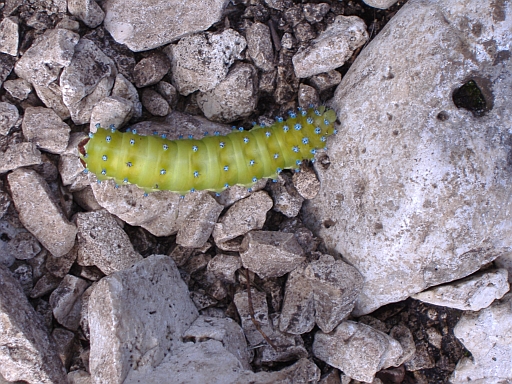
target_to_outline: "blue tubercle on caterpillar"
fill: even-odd
[[[276,178],[278,173],[285,169],[295,169],[305,159],[312,159],[317,149],[325,147],[326,138],[336,132],[334,125],[337,116],[334,111],[325,107],[300,109],[298,113],[290,112],[288,119],[276,118],[276,122],[271,126],[255,125],[249,132],[239,128],[225,136],[220,136],[217,131],[211,136],[206,136],[201,139],[169,140],[162,136],[138,136],[135,130],[128,130],[124,133],[117,131],[112,127],[108,129],[100,128],[79,144],[79,150],[82,163],[86,168],[84,172],[93,172],[99,180],[114,179],[117,184],[136,184],[147,192],[165,190],[185,194],[192,191],[205,190],[219,192],[230,186],[239,185],[250,187],[261,178]]]

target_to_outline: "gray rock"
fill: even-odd
[[[37,147],[51,153],[60,154],[67,148],[70,134],[70,127],[60,119],[60,117],[51,109],[40,107],[27,107],[25,111],[22,124],[23,133],[26,138],[37,145]]]
[[[248,197],[234,203],[215,225],[213,232],[214,239],[217,244],[222,243],[235,238],[255,229],[261,229],[266,219],[266,212],[272,208],[272,200],[265,191],[260,191],[252,194]]]
[[[141,255],[134,251],[133,247],[127,235],[119,226],[113,216],[104,210],[94,212],[78,213],[76,219],[78,230],[78,263],[83,266],[96,266],[104,273],[108,275],[114,272],[128,268],[138,261],[142,259]]]
[[[269,183],[272,198],[274,203],[273,210],[281,213],[288,217],[294,217],[298,215],[302,206],[304,199],[298,192],[293,185],[290,176],[285,174],[279,174],[275,182]]]
[[[9,17],[5,17],[0,24],[0,52],[16,57],[18,53],[18,43],[19,39],[18,26],[17,20]]]
[[[512,332],[512,294],[508,293],[501,300],[495,302],[489,307],[477,312],[465,312],[454,329],[454,334],[471,353],[472,358],[462,357],[458,363],[449,382],[456,384],[480,380],[484,383],[498,382],[498,379],[512,378],[512,366],[510,362],[512,358],[512,342],[511,338]]]
[[[85,371],[81,370],[74,370],[76,371],[72,371],[67,374],[67,379],[69,383],[70,384],[92,384],[90,374]]]
[[[385,304],[401,300],[427,288],[468,276],[512,247],[512,224],[508,213],[512,208],[508,186],[512,180],[506,160],[511,147],[503,141],[509,135],[507,127],[512,125],[512,110],[506,100],[511,88],[510,59],[501,56],[510,35],[510,17],[497,20],[478,11],[495,3],[468,0],[423,2],[414,0],[408,2],[365,49],[339,85],[332,104],[340,121],[339,134],[328,141],[330,165],[316,165],[322,188],[316,199],[305,202],[303,207],[304,221],[326,242],[326,246],[337,251],[364,275],[365,285],[356,305],[355,316],[368,313]],[[455,106],[452,92],[468,81],[467,65],[478,75],[477,82],[485,94],[488,105],[494,104],[484,117],[476,117],[469,111]],[[460,25],[469,23],[481,26],[479,32],[498,44],[492,50],[468,29],[460,30]],[[484,77],[490,82],[479,82]]]
[[[178,100],[178,93],[175,87],[171,84],[167,82],[163,81],[159,81],[156,89],[161,96],[166,100],[171,108],[175,108],[177,104]]]
[[[199,315],[189,296],[188,290],[171,258],[167,256],[153,255],[137,263],[131,268],[117,272],[99,281],[91,294],[88,307],[90,335],[90,372],[94,383],[106,383],[122,382],[130,372],[145,366],[155,367],[164,360],[165,355],[176,356],[182,344],[182,335]],[[239,361],[233,356],[234,361]]]
[[[127,384],[135,384],[139,383],[156,384],[167,383],[172,376],[172,382],[178,384],[187,384],[204,383],[215,384],[236,383],[242,372],[245,372],[239,360],[230,352],[226,349],[220,341],[210,339],[206,341],[195,343],[184,343],[174,349],[173,354],[168,354],[161,364],[155,368],[147,366],[146,369],[131,370],[124,383]],[[245,383],[254,382],[252,381],[241,381],[240,384]]]
[[[0,135],[4,136],[8,134],[10,130],[16,123],[18,121],[19,115],[18,109],[13,105],[9,103],[5,102],[0,102]]]
[[[235,321],[230,318],[218,318],[203,316],[199,316],[190,327],[183,333],[183,339],[195,342],[203,342],[207,340],[216,340],[222,342],[224,348],[231,353],[237,358],[244,369],[251,370],[250,357],[247,348],[247,343],[242,329]]]
[[[8,252],[15,256],[16,259],[21,260],[28,260],[34,258],[41,251],[41,247],[39,243],[35,237],[29,232],[24,230],[20,230],[15,236],[11,237],[7,244],[7,252]]]
[[[32,269],[30,265],[26,264],[21,264],[15,268],[12,272],[14,277],[19,283],[25,295],[28,295],[31,290],[33,286],[33,278]]]
[[[168,56],[158,50],[149,56],[144,58],[138,62],[134,68],[134,74],[135,84],[137,88],[140,88],[156,84],[165,76],[170,69],[171,63]]]
[[[33,299],[41,297],[51,292],[60,285],[61,279],[49,273],[47,273],[40,278],[31,290],[29,294],[30,298],[34,298]]]
[[[50,254],[46,257],[45,266],[46,270],[54,276],[61,278],[66,276],[70,270],[74,262],[76,261],[78,252],[76,244],[66,255],[59,257],[55,257]]]
[[[127,45],[129,49],[136,52],[148,50],[162,46],[188,35],[206,30],[213,24],[221,20],[225,6],[228,4],[229,0],[212,0],[190,1],[185,4],[179,0],[152,0],[148,5],[144,13],[140,12],[140,3],[136,1],[114,0],[109,0],[103,3],[106,14],[104,22],[104,26],[118,43]]]
[[[270,30],[268,26],[261,23],[257,22],[252,24],[246,29],[247,53],[253,61],[255,66],[263,71],[268,72],[274,70],[274,53]]]
[[[11,97],[20,101],[27,99],[28,96],[32,90],[31,84],[27,81],[23,79],[16,79],[14,80],[8,80],[4,82],[3,86],[6,91]]]
[[[253,113],[257,105],[258,100],[257,83],[257,70],[250,64],[241,63],[234,66],[229,73],[214,89],[197,95],[197,102],[206,117],[213,121],[228,123],[248,116]]]
[[[8,175],[8,180],[12,194],[12,198],[19,215],[20,220],[23,224],[41,243],[53,256],[58,257],[62,256],[69,252],[74,244],[77,231],[76,227],[65,218],[60,208],[54,201],[49,187],[44,179],[33,170],[23,169],[18,169]]]
[[[330,332],[351,313],[363,285],[362,277],[355,268],[341,261],[335,261],[331,256],[325,255],[308,265],[303,265],[291,272],[286,284],[279,326],[281,331],[296,334],[301,334],[311,331],[316,323],[324,333]]]
[[[300,78],[304,78],[330,71],[343,65],[352,55],[354,51],[365,43],[369,39],[364,21],[356,16],[337,16],[334,22],[312,42],[310,46],[294,55],[292,59],[295,73]]]
[[[210,260],[206,269],[213,274],[217,278],[223,281],[228,283],[235,284],[236,280],[235,272],[242,267],[242,262],[240,258],[241,257],[224,254],[218,254]]]
[[[498,257],[494,262],[494,265],[499,268],[506,269],[508,272],[508,282],[512,284],[512,252],[507,252]],[[0,216],[1,218],[1,213]]]
[[[16,62],[16,58],[12,56],[6,54],[0,53],[0,86],[1,86],[3,82],[11,72]]]
[[[386,9],[390,7],[396,3],[398,1],[396,0],[363,0],[363,2],[371,7],[382,9]]]
[[[75,341],[75,334],[72,332],[66,329],[58,327],[52,331],[52,336],[56,343],[57,347],[57,351],[66,368],[68,368],[71,364],[71,360],[73,356],[73,349]]]
[[[369,383],[373,381],[375,374],[380,370],[395,365],[403,352],[402,348],[398,342],[386,334],[376,330],[366,325],[350,321],[343,321],[332,333],[328,334],[319,331],[315,335],[313,346],[313,352],[316,357],[341,370],[348,376],[357,380]]]
[[[312,105],[316,106],[320,104],[319,96],[317,91],[315,88],[301,83],[299,87],[299,92],[298,96],[299,102],[299,106],[303,108],[307,108]]]
[[[17,75],[35,85],[45,87],[57,79],[60,74],[62,69],[70,64],[74,53],[74,49],[79,40],[79,35],[71,31],[64,29],[52,29],[46,31],[23,55],[17,62],[14,69]]]
[[[72,120],[77,124],[83,124],[89,122],[92,109],[97,102],[110,94],[117,72],[114,62],[107,56],[90,40],[82,37],[75,48],[75,53],[71,62],[62,72],[60,79],[60,86],[64,103],[70,111]]]
[[[166,116],[169,112],[170,108],[169,105],[163,96],[162,96],[157,92],[151,89],[145,89],[142,90],[141,100],[142,104],[148,111],[150,113],[155,116]]]
[[[245,187],[244,186],[236,185],[230,187],[221,192],[220,192],[219,196],[215,196],[216,201],[226,207],[230,206],[236,202],[249,196],[252,192],[256,192],[264,189],[267,183],[267,179],[260,179],[251,187],[252,191]]]
[[[162,191],[151,193],[147,196],[144,196],[144,191],[134,185],[121,186],[116,190],[114,181],[110,180],[99,184],[94,181],[91,185],[95,198],[100,205],[125,222],[133,226],[140,226],[147,230],[156,236],[168,236],[177,233],[179,228],[178,223],[178,206],[180,199],[178,194],[167,191]]]
[[[429,290],[421,292],[411,296],[416,299],[431,304],[464,310],[478,311],[491,305],[493,301],[501,298],[509,291],[508,272],[506,269],[497,269],[483,272],[472,275],[466,278],[449,284],[431,288]]]
[[[55,343],[49,334],[41,318],[34,310],[28,301],[19,284],[13,277],[10,271],[0,264],[0,315],[2,319],[2,332],[0,332],[0,373],[6,380],[13,381],[23,380],[30,383],[42,383],[46,384],[61,383],[66,383],[66,372],[57,352]]]
[[[246,41],[239,33],[231,29],[228,29],[219,34],[201,33],[184,37],[176,44],[170,45],[163,50],[170,58],[172,65],[172,76],[173,84],[181,94],[185,96],[198,90],[205,92],[215,88],[226,76],[231,65],[238,59],[242,59],[241,53],[246,48]]]
[[[389,336],[398,341],[402,348],[403,352],[401,356],[396,360],[395,365],[399,366],[404,363],[406,363],[414,357],[416,353],[416,346],[415,341],[411,332],[406,326],[400,324],[390,329]],[[440,345],[437,349],[441,349]],[[428,328],[431,329],[436,329],[434,328]],[[430,342],[430,336],[429,339]]]
[[[307,3],[303,5],[303,11],[305,18],[308,22],[313,24],[322,21],[325,15],[329,12],[331,6],[327,3],[321,3],[317,4],[311,3]]]
[[[279,314],[272,314],[270,317],[272,328],[272,333],[268,335],[274,347],[266,344],[261,347],[261,362],[264,364],[274,364],[278,362],[296,361],[295,360],[308,357],[308,352],[304,346],[304,342],[300,336],[280,332],[277,326],[279,323]]]
[[[116,96],[109,96],[111,97],[106,97],[99,101],[99,103],[94,106],[91,112],[90,125],[90,132],[94,133],[97,131],[96,126],[98,124],[105,129],[113,126],[117,129],[121,128],[130,120],[134,113],[134,104],[132,101]]]
[[[178,221],[179,228],[176,239],[176,243],[184,247],[196,248],[200,248],[205,245],[213,230],[214,226],[224,207],[216,202],[214,198],[206,191],[202,191],[197,193],[191,193],[187,195],[180,201]]]
[[[251,310],[249,306],[249,301],[247,291],[245,290],[235,294],[234,299],[234,303],[240,317],[242,329],[244,330],[245,336],[250,346],[255,346],[266,342],[263,336],[253,323],[251,316]],[[252,314],[259,325],[260,329],[268,336],[272,335],[273,331],[272,323],[269,318],[267,301],[266,300],[266,293],[257,291],[251,287]]]
[[[302,167],[300,172],[294,173],[292,178],[293,184],[298,193],[305,199],[311,199],[315,198],[318,193],[320,189],[320,183],[313,169],[308,167]]]
[[[90,183],[87,175],[83,173],[84,169],[83,165],[82,165],[78,156],[71,154],[64,154],[60,156],[59,161],[58,168],[61,179],[64,186],[69,186],[69,191],[72,192],[79,191],[87,187]]]
[[[64,103],[62,99],[62,93],[59,86],[55,83],[51,83],[47,86],[40,86],[33,84],[34,89],[37,95],[46,107],[53,109],[62,120],[66,120],[70,117],[70,113],[68,107]]]
[[[328,72],[322,73],[311,77],[310,82],[319,92],[326,90],[340,83],[342,78],[341,74],[337,70],[333,70]]]
[[[50,303],[55,319],[62,325],[71,330],[76,331],[78,330],[80,320],[81,300],[81,296],[88,286],[88,282],[83,279],[70,275],[66,275],[57,288],[52,293],[50,296]]]
[[[105,14],[99,5],[93,0],[68,0],[67,5],[69,13],[81,20],[86,25],[90,28],[95,28],[100,25],[103,21]]]
[[[113,89],[112,90],[112,97],[119,97],[123,99],[128,100],[133,104],[133,113],[135,117],[140,117],[142,114],[142,105],[139,100],[139,96],[137,90],[133,84],[124,76],[122,74],[118,74],[116,77]]]
[[[276,277],[280,277],[293,270],[305,260],[304,251],[300,246],[292,233],[288,233],[268,231],[252,231],[245,235],[241,246],[241,250],[240,254],[242,263],[244,267],[258,274],[261,278]]]
[[[42,163],[41,154],[34,143],[26,143],[11,144],[7,147],[6,151],[0,154],[0,173],[3,173],[23,167],[40,164]]]

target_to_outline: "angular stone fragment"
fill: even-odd
[[[288,217],[293,217],[297,216],[302,206],[304,199],[293,186],[291,179],[288,175],[279,174],[277,181],[270,184],[271,194],[274,202],[273,209],[274,210],[283,214]]]
[[[137,63],[134,69],[135,84],[137,88],[140,88],[156,84],[166,75],[170,68],[171,63],[167,55],[157,50],[156,52],[147,57],[144,58]]]
[[[97,202],[111,213],[119,217],[120,219],[133,226],[140,226],[147,230],[156,236],[168,236],[176,233],[179,229],[178,222],[178,206],[180,199],[178,194],[167,191],[161,191],[152,193],[144,197],[144,191],[134,185],[121,186],[116,190],[114,180],[109,180],[98,184],[95,179],[91,184]]]
[[[60,87],[55,83],[51,83],[47,86],[41,86],[33,84],[34,89],[37,95],[46,107],[53,109],[62,120],[68,119],[70,116],[70,112],[68,108],[64,103],[62,99],[62,93]]]
[[[25,169],[18,169],[8,175],[8,179],[14,203],[19,214],[20,220],[23,224],[41,243],[53,256],[58,257],[62,256],[69,252],[74,244],[77,231],[76,226],[70,223],[65,217],[59,206],[54,202],[51,192],[45,180],[33,170]]]
[[[247,52],[253,61],[255,66],[260,69],[267,72],[274,69],[274,54],[270,31],[269,27],[261,23],[257,22],[250,25],[246,30]]]
[[[262,278],[283,276],[285,274],[293,270],[305,260],[304,252],[298,243],[293,234],[280,232],[266,231],[252,231],[245,236],[242,243],[240,255],[244,267],[256,273]]]
[[[58,167],[59,173],[61,177],[63,185],[68,186],[70,192],[80,191],[90,184],[88,176],[83,172],[84,168],[80,161],[80,158],[75,155],[65,154],[60,156],[59,161]]]
[[[59,285],[59,287],[53,291],[50,297],[50,303],[55,319],[62,325],[71,330],[76,331],[78,328],[80,319],[81,301],[81,296],[89,284],[83,279],[70,275],[66,275]]]
[[[339,84],[342,78],[341,73],[335,70],[323,73],[311,77],[310,82],[319,92],[321,92]]]
[[[19,117],[19,113],[17,107],[9,103],[5,102],[0,102],[0,135],[7,135],[12,127],[15,125]]]
[[[259,191],[244,199],[240,200],[233,204],[215,226],[212,234],[216,243],[221,243],[235,238],[255,229],[261,229],[265,221],[267,211],[272,208],[272,200],[265,191]]]
[[[498,378],[512,378],[512,367],[510,363],[512,356],[512,294],[508,293],[500,300],[495,302],[490,306],[477,312],[465,312],[455,327],[454,334],[471,353],[472,357],[462,357],[458,363],[449,382],[456,384],[471,382],[481,380],[482,383],[498,382]]]
[[[75,338],[75,333],[60,327],[56,328],[52,331],[52,335],[57,345],[57,350],[61,360],[66,368],[70,367],[72,355],[73,350],[72,350]]]
[[[180,203],[178,220],[180,228],[177,234],[176,243],[185,247],[196,248],[200,248],[205,245],[213,230],[214,226],[224,207],[216,202],[207,191],[197,193],[189,193]]]
[[[226,77],[229,67],[233,64],[235,60],[242,58],[241,53],[246,48],[246,41],[239,33],[231,29],[226,29],[221,34],[203,33],[183,37],[177,44],[170,45],[164,50],[171,60],[172,64],[172,74],[173,84],[181,94],[185,96],[197,90],[204,92],[212,89]]]
[[[298,193],[305,199],[311,199],[315,198],[318,193],[320,189],[320,183],[313,169],[308,167],[303,167],[300,172],[294,174],[292,178],[293,184]]]
[[[0,263],[0,375],[7,380],[12,381],[23,380],[30,383],[52,384],[57,383],[66,383],[66,372],[57,352],[55,342],[50,336],[41,318],[34,310],[28,301],[19,284],[13,277],[9,270]]]
[[[88,310],[91,348],[90,355],[90,371],[94,383],[118,383],[123,381],[131,370],[146,365],[155,367],[164,359],[165,355],[175,356],[182,343],[182,336],[184,332],[198,316],[197,310],[190,299],[187,287],[181,279],[179,272],[169,256],[153,255],[137,263],[131,268],[117,272],[99,281],[90,296]]]
[[[365,4],[370,5],[368,6],[380,9],[386,9],[390,7],[398,1],[396,0],[363,0]]]
[[[327,3],[321,3],[317,4],[311,3],[307,3],[303,5],[303,12],[306,20],[310,23],[317,23],[322,21],[323,17],[328,13],[330,9],[330,5]]]
[[[478,311],[489,306],[493,301],[501,298],[509,291],[508,272],[506,269],[496,269],[475,274],[461,280],[437,287],[430,288],[429,290],[421,292],[412,296],[414,298],[431,304],[464,310]]]
[[[302,334],[310,331],[316,323],[323,332],[329,333],[343,320],[348,316],[354,307],[357,298],[363,286],[363,279],[359,272],[353,267],[341,261],[336,261],[330,255],[323,255],[319,260],[311,262],[308,266],[303,265],[292,272],[287,281],[281,315],[280,330],[294,334]]]
[[[90,132],[95,133],[97,130],[97,124],[104,128],[109,128],[112,126],[117,129],[121,128],[130,120],[133,115],[134,110],[134,106],[133,102],[118,96],[111,96],[103,98],[98,104],[96,104],[91,111],[90,126]]]
[[[166,116],[169,112],[169,105],[165,99],[157,92],[152,89],[143,89],[141,97],[141,102],[144,107],[154,116]]]
[[[43,296],[52,291],[60,285],[61,279],[49,273],[47,273],[40,278],[29,293],[30,298],[38,298]]]
[[[240,326],[233,320],[229,318],[219,318],[199,316],[190,327],[183,335],[183,339],[198,342],[202,342],[209,339],[216,340],[222,342],[223,346],[237,358],[245,369],[251,369],[245,336]]]
[[[299,106],[303,108],[307,108],[312,105],[316,106],[320,104],[319,96],[317,91],[315,88],[305,84],[300,84],[299,89],[298,98],[299,102]]]
[[[119,226],[113,216],[104,210],[94,212],[78,213],[76,219],[78,230],[78,264],[85,266],[96,266],[104,273],[108,275],[114,272],[128,268],[138,261],[142,259],[141,255],[134,251],[133,247],[127,235]]]
[[[6,151],[0,154],[0,173],[4,173],[19,168],[42,163],[41,154],[34,143],[25,143],[13,144],[9,145]]]
[[[341,66],[352,56],[353,52],[368,40],[368,35],[364,21],[356,16],[337,16],[333,24],[329,25],[327,29],[319,35],[316,39],[312,41],[310,46],[294,55],[292,59],[295,73],[300,78],[304,78],[330,71]]]
[[[21,101],[26,99],[32,90],[32,87],[30,83],[24,79],[17,79],[13,80],[8,80],[4,82],[3,87],[11,97],[17,100]]]
[[[213,258],[212,258],[208,264],[207,268],[209,272],[213,273],[214,276],[228,283],[235,284],[236,282],[235,272],[242,267],[242,262],[239,256],[235,256],[223,254],[218,254]]]
[[[234,298],[234,302],[241,320],[241,324],[248,342],[251,347],[262,343],[266,343],[265,339],[255,326],[251,318],[251,313],[247,291],[243,291],[235,294]],[[272,335],[272,325],[269,318],[267,301],[266,300],[266,294],[251,288],[251,292],[252,314],[262,330],[267,336]]]
[[[139,117],[142,115],[142,107],[137,90],[135,87],[126,77],[119,73],[116,77],[111,96],[114,97],[119,97],[123,99],[127,100],[131,102],[134,108],[132,108],[134,116]]]
[[[386,334],[376,330],[366,325],[350,321],[344,321],[330,334],[326,334],[322,332],[316,332],[313,347],[313,352],[316,357],[341,370],[347,375],[354,379],[370,383],[373,381],[376,372],[395,364],[402,354],[403,350],[398,342]]]
[[[8,54],[12,56],[17,56],[18,52],[19,33],[18,32],[18,23],[11,18],[5,17],[0,24],[0,52]]]
[[[212,0],[190,1],[184,3],[180,0],[151,0],[143,14],[141,14],[139,1],[111,0],[103,4],[106,14],[104,23],[105,27],[119,44],[125,44],[133,51],[138,52],[160,47],[188,35],[206,30],[213,24],[222,19],[223,11],[229,0]]]
[[[90,40],[82,37],[75,48],[75,53],[71,62],[62,72],[60,79],[60,86],[64,104],[69,108],[72,120],[77,124],[83,124],[89,121],[92,109],[97,102],[110,93],[117,73],[116,67],[113,61],[106,55]]]
[[[60,119],[60,117],[51,109],[40,107],[29,107],[25,109],[25,114],[23,118],[22,127],[24,136],[30,141],[36,144],[39,148],[51,153],[60,154],[67,148],[70,132],[70,127]]]
[[[17,75],[35,85],[45,87],[57,79],[62,69],[70,64],[74,53],[74,49],[79,40],[79,35],[66,29],[49,29],[26,51],[16,64],[14,70]]]
[[[252,113],[256,107],[258,100],[257,84],[258,84],[256,68],[249,64],[241,63],[235,65],[224,79],[217,84],[214,89],[198,94],[197,101],[199,106],[207,118],[213,121],[228,123],[248,116]]]
[[[68,11],[82,21],[90,28],[95,28],[101,24],[105,16],[105,14],[99,5],[93,0],[68,0],[67,3]]]

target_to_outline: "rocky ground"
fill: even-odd
[[[512,296],[509,292],[512,228],[511,174],[512,14],[511,3],[487,0],[372,0],[360,1],[236,0],[153,0],[144,5],[135,0],[9,0],[1,3],[0,57],[0,382],[57,383],[466,383],[512,383]],[[249,129],[253,123],[272,125],[275,117],[308,105],[328,105],[338,113],[337,132],[315,156],[315,161],[281,173],[275,182],[262,179],[249,189],[236,185],[219,194],[202,191],[181,196],[165,190],[148,194],[132,184],[116,188],[113,181],[99,183],[80,163],[78,144],[99,126],[136,129],[139,134],[202,137],[205,132],[230,133],[232,125]]]

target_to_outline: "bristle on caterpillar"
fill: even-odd
[[[317,149],[325,147],[326,138],[336,132],[334,126],[336,115],[334,111],[323,107],[317,108],[301,109],[296,113],[292,112],[287,120],[278,117],[272,126],[255,125],[250,131],[236,130],[225,136],[218,135],[206,136],[201,139],[168,140],[164,137],[154,136],[140,136],[133,130],[122,133],[112,128],[106,129],[100,128],[79,144],[79,148],[82,164],[86,167],[85,172],[93,172],[99,180],[114,179],[117,184],[135,184],[147,192],[165,190],[185,194],[192,191],[205,190],[219,192],[233,185],[251,186],[261,178],[275,178],[283,169],[298,168],[304,159],[312,159]]]

